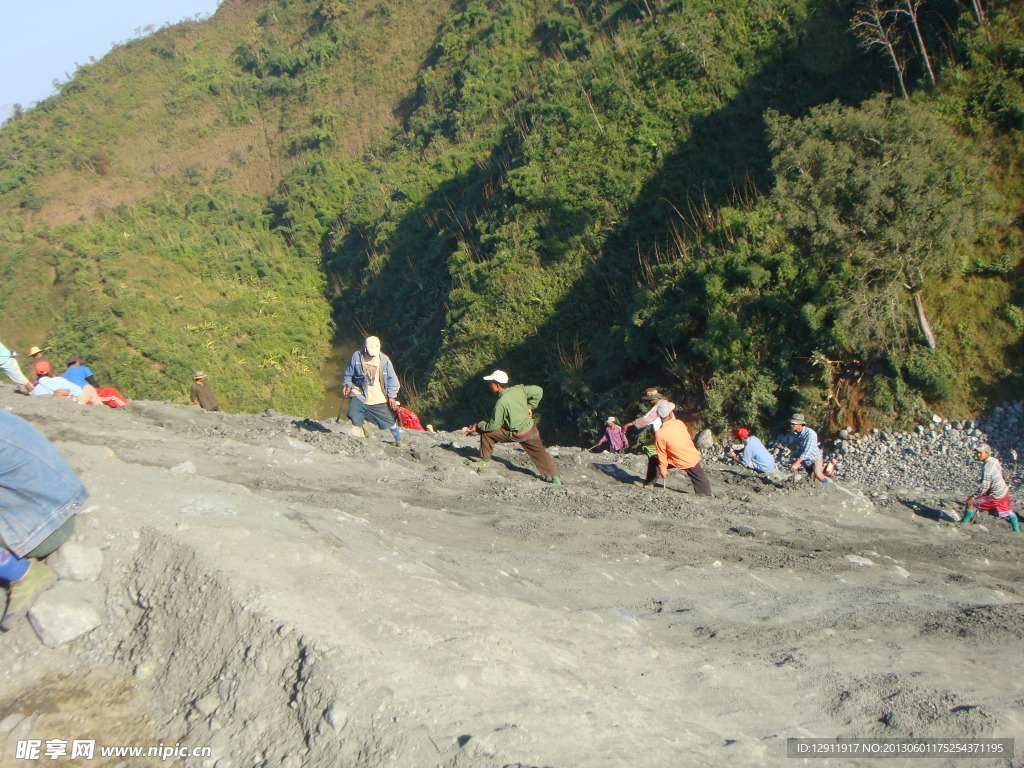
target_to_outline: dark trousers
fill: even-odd
[[[73,533],[75,526],[75,516],[71,516],[60,526],[56,529],[31,551],[24,556],[27,557],[40,559],[46,557],[55,551],[67,541]]]
[[[480,452],[482,460],[490,460],[495,445],[499,443],[519,443],[531,458],[539,473],[545,477],[553,477],[558,475],[558,469],[553,459],[542,442],[538,429],[535,427],[523,435],[518,436],[508,430],[503,428],[493,431],[480,433]]]
[[[646,477],[644,482],[648,485],[654,482],[658,476],[659,460],[657,454],[649,455]]]
[[[695,495],[712,495],[711,486],[710,481],[703,469],[700,462],[693,467],[683,469],[687,474],[693,486]],[[657,454],[649,457],[646,480],[645,478],[645,483],[649,484],[654,482],[658,475],[659,462]],[[675,468],[670,465],[669,469]]]

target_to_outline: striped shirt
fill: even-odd
[[[990,456],[984,461],[981,481],[978,487],[978,491],[977,495],[989,495],[995,498],[1001,498],[1005,496],[1009,493],[1009,488],[1003,476],[1002,468],[1000,462],[994,457]]]

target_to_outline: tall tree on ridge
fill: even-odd
[[[920,29],[919,20],[919,10],[924,0],[904,0],[895,13],[906,16],[914,33],[917,48],[932,86],[936,83],[935,75],[923,36]]]
[[[857,10],[851,22],[850,28],[856,37],[859,46],[867,50],[877,48],[881,49],[896,73],[898,85],[903,98],[909,98],[905,82],[906,61],[899,49],[903,36],[898,23],[898,11],[884,8],[881,0],[866,0]]]

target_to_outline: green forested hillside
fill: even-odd
[[[581,0],[477,0],[440,7],[274,0],[223,5],[211,21],[172,28],[127,45],[80,73],[55,97],[0,130],[0,255],[9,278],[1,316],[7,343],[33,343],[41,332],[59,349],[90,349],[141,397],[185,385],[190,366],[231,375],[233,406],[313,412],[330,326],[382,336],[419,408],[441,424],[464,423],[487,403],[477,377],[496,366],[546,387],[544,417],[566,431],[591,426],[597,413],[629,413],[640,386],[665,385],[698,419],[721,426],[737,420],[770,426],[790,408],[805,408],[820,423],[873,423],[913,418],[928,407],[959,414],[1014,390],[1024,319],[1019,292],[1022,199],[1020,132],[1024,127],[1024,35],[1021,2],[740,0],[598,3]]]
[[[358,156],[374,137],[386,133],[415,83],[416,74],[433,41],[421,31],[437,27],[447,7],[444,2],[369,3],[309,2],[264,3],[228,0],[210,20],[180,24],[119,46],[100,61],[83,67],[49,99],[8,121],[0,132],[0,262],[6,279],[0,298],[0,323],[5,343],[23,349],[34,343],[51,347],[54,361],[74,352],[86,357],[102,382],[114,382],[132,397],[183,397],[195,368],[205,369],[230,409],[254,410],[270,406],[298,414],[313,413],[324,392],[318,374],[330,346],[331,324],[326,285],[317,255],[299,255],[272,226],[266,203],[287,170],[307,162],[311,148],[330,149],[337,157]]]

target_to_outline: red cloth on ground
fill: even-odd
[[[417,415],[409,409],[403,406],[399,406],[394,409],[399,423],[402,428],[413,430],[425,431]]]
[[[129,400],[119,392],[116,388],[110,387],[104,388],[97,388],[96,393],[103,403],[113,408],[121,407],[127,404]]]

